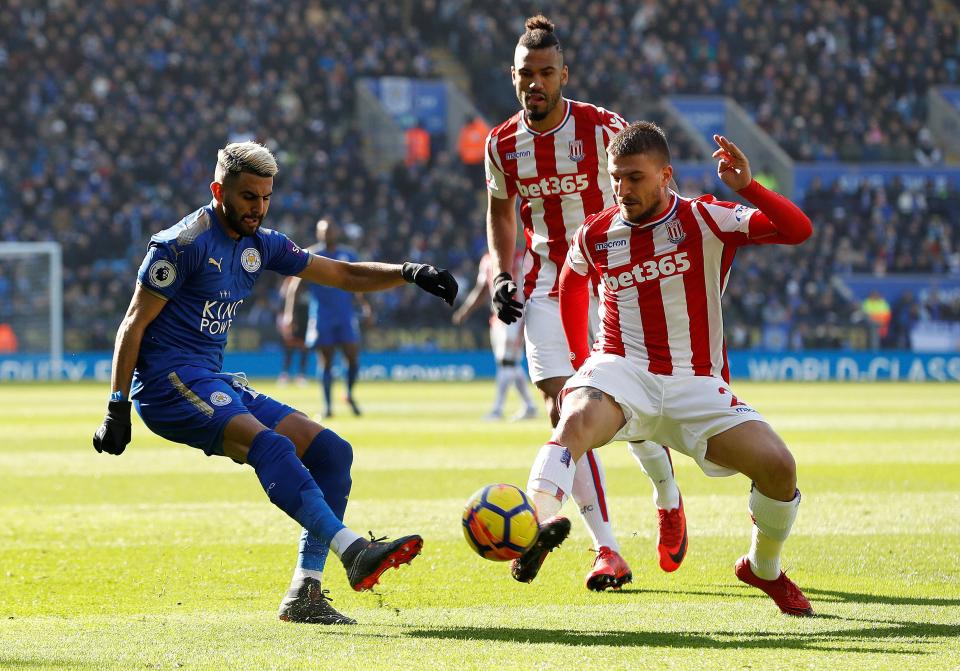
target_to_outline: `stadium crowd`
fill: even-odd
[[[475,80],[489,82],[474,99],[493,122],[517,110],[505,67],[529,3],[467,0],[414,3],[411,28],[400,3],[291,0],[280,9],[265,0],[246,2],[224,13],[214,0],[120,2],[6,0],[0,26],[0,241],[58,240],[64,246],[65,325],[70,349],[109,349],[149,236],[208,201],[215,151],[227,141],[255,137],[276,150],[281,166],[268,224],[309,245],[315,220],[322,214],[340,222],[362,258],[423,261],[450,268],[468,288],[485,247],[483,183],[453,152],[441,146],[425,164],[399,164],[381,175],[371,172],[359,158],[364,132],[356,121],[353,83],[358,76],[435,76],[427,36],[435,36],[462,58]],[[936,20],[928,2],[907,16],[901,3],[814,3],[806,10],[792,10],[793,5],[682,0],[691,21],[678,10],[666,15],[657,4],[590,3],[584,12],[564,0],[554,14],[575,70],[567,94],[623,111],[634,99],[676,92],[719,92],[735,96],[797,158],[868,160],[913,155],[923,116],[923,96],[911,86],[956,81],[957,34],[952,23]],[[742,255],[726,298],[732,347],[781,343],[804,348],[846,343],[844,334],[864,320],[859,305],[837,278],[844,273],[960,273],[960,221],[945,215],[960,206],[960,193],[930,184],[920,189],[902,184],[844,190],[837,184],[815,184],[803,204],[815,222],[815,238],[801,248]],[[381,327],[448,324],[449,315],[422,292],[396,291],[375,296],[375,313]],[[279,302],[274,278],[240,314],[240,324],[271,336]],[[894,324],[930,316],[957,320],[960,305],[926,303],[895,304]],[[0,271],[0,312],[14,308],[5,298],[24,277],[20,264],[4,264]],[[678,129],[668,128],[678,158],[696,158],[695,150]],[[716,190],[714,185],[680,182],[684,195]],[[726,34],[740,35],[735,49],[723,38]],[[884,129],[877,143],[870,140],[873,126]],[[822,77],[827,55],[834,75]],[[843,148],[856,137],[857,155]]]
[[[960,84],[960,15],[954,5],[933,0],[775,2],[695,0],[584,3],[573,0],[550,2],[550,16],[557,25],[571,69],[570,95],[618,110],[635,109],[638,103],[673,94],[709,94],[731,96],[795,159],[807,161],[915,161],[927,165],[942,160],[923,125],[929,87]],[[506,60],[525,17],[541,10],[543,4],[527,0],[426,0],[417,17],[440,14],[440,27],[429,34],[440,36],[469,68],[474,83],[503,79]],[[509,90],[483,96],[486,111],[498,119],[513,110]]]

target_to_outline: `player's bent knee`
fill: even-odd
[[[302,492],[306,489],[320,490],[309,474],[296,467],[297,461],[295,446],[289,439],[271,430],[267,429],[256,435],[251,443],[248,455],[248,462],[254,469],[268,497],[274,504],[293,517],[302,504]]]
[[[796,485],[797,474],[795,458],[784,445],[782,448],[775,451],[771,465],[771,478],[777,482],[782,483],[792,492]]]
[[[336,473],[342,473],[349,477],[353,461],[353,452],[352,445],[331,429],[322,429],[313,438],[308,448],[301,458],[304,464],[311,473],[321,470]]]
[[[792,454],[782,443],[778,445],[772,445],[766,452],[760,466],[760,471],[752,476],[758,488],[769,497],[783,501],[790,500],[793,496],[797,481],[796,464]]]

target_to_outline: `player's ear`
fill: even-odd
[[[673,170],[672,165],[668,164],[663,167],[661,175],[661,188],[667,188],[671,181],[673,176]]]
[[[512,84],[516,85],[518,77],[517,71],[515,67],[516,66],[511,65],[510,69]]]
[[[565,86],[567,84],[569,76],[568,65],[564,64],[561,70],[561,79],[560,77],[561,86]]]
[[[211,193],[214,199],[219,203],[223,203],[222,192],[222,184],[215,181],[210,184]]]

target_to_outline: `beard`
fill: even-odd
[[[621,214],[626,221],[632,224],[643,224],[651,219],[659,213],[663,206],[659,198],[659,194],[649,194],[650,198],[650,205],[644,209],[641,213],[635,216],[626,216],[623,209],[626,206],[622,203],[618,202],[621,208]],[[635,202],[631,202],[629,206],[634,208],[639,204]]]
[[[251,229],[243,223],[243,216],[241,215],[224,201],[223,206],[224,213],[227,225],[230,229],[241,237],[247,237],[255,235],[259,228],[263,218],[262,216],[258,217],[256,225]]]
[[[631,223],[642,223],[651,219],[657,213],[660,206],[659,203],[655,203],[637,216],[627,220]]]
[[[523,99],[521,97],[521,102],[528,117],[532,121],[540,121],[546,118],[557,106],[562,96],[562,91],[557,91],[554,95],[550,96],[544,95],[545,101],[543,111],[537,112],[529,109]]]

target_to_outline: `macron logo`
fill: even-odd
[[[505,156],[506,160],[514,160],[531,156],[532,154],[531,150],[523,150],[525,151],[508,152]]]
[[[627,239],[621,239],[600,243],[595,243],[595,251],[601,251],[618,248],[625,247],[627,246]]]

